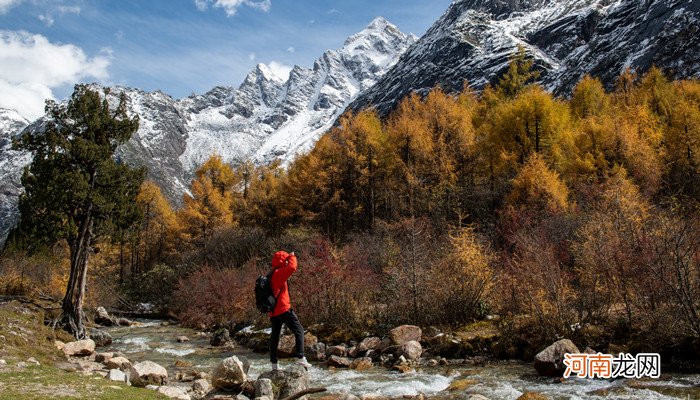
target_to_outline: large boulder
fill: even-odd
[[[112,381],[127,383],[128,381],[127,375],[125,373],[118,369],[112,369],[110,370],[109,370],[107,378]]]
[[[135,364],[129,368],[129,379],[133,386],[140,387],[145,387],[148,385],[166,385],[168,376],[167,370],[163,366],[151,361],[144,361]]]
[[[180,400],[191,400],[190,396],[184,388],[171,386],[162,386],[157,389],[157,392],[166,396],[173,399]]]
[[[223,328],[214,333],[210,341],[210,345],[215,347],[226,346],[233,346],[233,341],[229,333],[229,329]]]
[[[351,363],[350,368],[359,371],[361,371],[369,369],[373,367],[373,363],[371,358],[367,357],[361,357],[356,359]]]
[[[419,327],[411,325],[403,325],[392,329],[389,333],[389,337],[394,345],[402,345],[407,342],[412,341],[420,341],[422,337],[422,331]]]
[[[269,379],[272,383],[274,394],[274,399],[284,398],[298,393],[309,388],[309,376],[308,371],[302,366],[294,365],[284,370],[269,371],[260,375],[259,379]],[[304,399],[308,396],[305,396],[300,399]]]
[[[324,361],[326,358],[326,347],[324,343],[318,342],[308,347],[305,352],[308,359],[312,361]]]
[[[348,368],[350,367],[352,362],[348,358],[344,357],[340,357],[335,355],[332,355],[328,358],[327,362],[328,366],[339,368]]]
[[[92,355],[95,351],[95,342],[91,339],[84,339],[86,340],[81,340],[67,343],[64,345],[63,350],[64,354],[68,356],[82,357]]]
[[[369,337],[362,340],[357,346],[357,353],[362,354],[370,350],[375,350],[381,346],[382,340],[377,337]]]
[[[398,350],[398,356],[403,356],[408,360],[412,360],[414,361],[419,359],[422,354],[422,348],[421,344],[417,341],[410,341],[401,345]]]
[[[277,354],[279,358],[290,358],[296,356],[295,345],[295,339],[294,335],[286,335],[281,337],[279,342]]]
[[[272,385],[272,381],[269,379],[259,379],[254,383],[255,389],[255,398],[265,397],[272,398],[274,397],[274,394]]]
[[[117,326],[118,324],[118,319],[110,315],[109,314],[104,307],[97,307],[96,312],[97,314],[95,318],[95,323],[106,327]]]
[[[575,354],[573,353],[580,353],[580,351],[572,341],[568,339],[563,339],[554,343],[543,350],[535,356],[534,367],[540,375],[556,377],[562,376],[566,369],[566,367],[563,362],[565,353]]]
[[[247,380],[247,376],[243,362],[236,356],[231,356],[233,357],[226,358],[215,367],[212,373],[212,384],[215,389],[228,390],[239,388]]]
[[[211,386],[209,382],[205,379],[196,379],[193,383],[192,388],[193,392],[194,392],[199,395],[202,396],[206,394],[211,390]]]
[[[124,357],[113,357],[105,361],[105,364],[108,369],[119,369],[123,371],[126,371],[130,369],[132,365],[128,359]]]
[[[107,332],[103,330],[92,328],[90,334],[90,339],[92,339],[97,347],[102,347],[110,345],[112,342],[112,336]]]
[[[326,356],[328,357],[332,356],[345,357],[347,354],[347,348],[343,345],[338,345],[334,346],[328,346],[326,349]]]

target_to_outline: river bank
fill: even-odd
[[[249,361],[248,378],[254,380],[270,369],[267,356],[239,345],[216,347],[209,345],[213,334],[200,332],[163,320],[138,320],[133,325],[104,328],[112,337],[112,344],[96,349],[96,353],[83,359],[68,358],[53,345],[55,340],[69,341],[60,331],[54,331],[44,325],[44,313],[33,305],[13,302],[0,304],[0,399],[51,399],[57,396],[85,399],[156,399],[165,397],[153,390],[134,387],[107,379],[108,367],[89,360],[105,353],[122,353],[131,363],[154,362],[164,367],[168,376],[168,385],[191,391],[196,377],[211,380],[212,369],[224,359],[234,356]],[[599,399],[625,400],[638,399],[664,400],[677,399],[700,399],[700,374],[663,373],[659,380],[620,379],[615,381],[547,378],[539,376],[530,363],[511,361],[496,361],[484,359],[477,363],[472,359],[452,359],[445,365],[434,365],[423,359],[404,374],[377,364],[363,371],[329,367],[322,362],[313,362],[308,372],[311,386],[328,388],[328,393],[311,397],[337,398],[349,394],[365,399],[414,399],[418,398],[468,400],[478,395],[491,400],[516,400],[528,393],[537,393],[541,399],[560,400]],[[286,368],[292,361],[283,359],[281,367]]]
[[[622,379],[613,381],[570,379],[565,381],[539,376],[530,363],[511,361],[488,361],[481,365],[462,360],[451,360],[450,365],[436,366],[417,366],[413,372],[401,373],[376,365],[367,370],[359,372],[354,370],[327,367],[323,363],[313,362],[309,372],[312,385],[327,387],[330,393],[349,393],[356,396],[374,395],[389,398],[399,398],[423,395],[430,398],[448,398],[458,400],[465,400],[477,393],[491,400],[514,400],[528,392],[535,392],[554,400],[573,400],[595,398],[603,398],[616,400],[637,399],[665,400],[674,399],[700,399],[700,375],[675,373],[665,374],[659,380],[638,380]],[[234,355],[248,359],[250,363],[249,376],[254,379],[269,369],[267,355],[256,353],[240,345],[232,348],[214,347],[209,344],[211,336],[197,335],[196,331],[173,324],[155,320],[140,320],[141,324],[129,327],[116,327],[108,329],[113,338],[113,344],[101,351],[122,351],[133,361],[151,360],[163,365],[171,376],[186,375],[191,371],[206,372],[223,359]],[[190,340],[186,342],[177,342],[180,336],[187,336]],[[282,367],[292,362],[283,360]]]

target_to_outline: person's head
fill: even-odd
[[[289,255],[290,254],[284,251],[278,251],[273,255],[272,260],[272,265],[273,269],[281,268],[282,267],[286,266],[288,261]]]

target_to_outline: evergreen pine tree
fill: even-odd
[[[15,148],[34,152],[33,162],[25,169],[22,179],[25,192],[19,199],[20,218],[18,235],[33,246],[50,245],[61,239],[66,239],[70,252],[70,274],[62,307],[64,328],[80,340],[87,336],[83,323],[84,315],[82,308],[86,290],[88,262],[96,236],[120,225],[128,226],[138,221],[140,216],[135,200],[145,176],[144,169],[132,169],[115,159],[115,152],[119,145],[125,143],[138,128],[138,117],[129,118],[126,111],[126,98],[122,94],[115,108],[110,107],[108,90],[101,94],[85,85],[77,85],[66,105],[47,100],[46,110],[49,117],[44,134],[25,133],[14,144]]]

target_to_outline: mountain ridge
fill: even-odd
[[[665,70],[671,78],[678,79],[700,75],[700,48],[692,44],[700,42],[700,3],[684,0],[482,0],[456,0],[418,42],[407,51],[376,85],[356,98],[349,108],[356,110],[373,106],[383,115],[394,108],[399,100],[412,92],[424,94],[437,85],[452,92],[461,90],[465,81],[473,88],[479,90],[489,83],[495,83],[507,68],[509,62],[519,46],[523,46],[541,74],[540,83],[555,94],[566,96],[586,73],[599,77],[609,89],[627,66],[641,73],[655,65]]]

